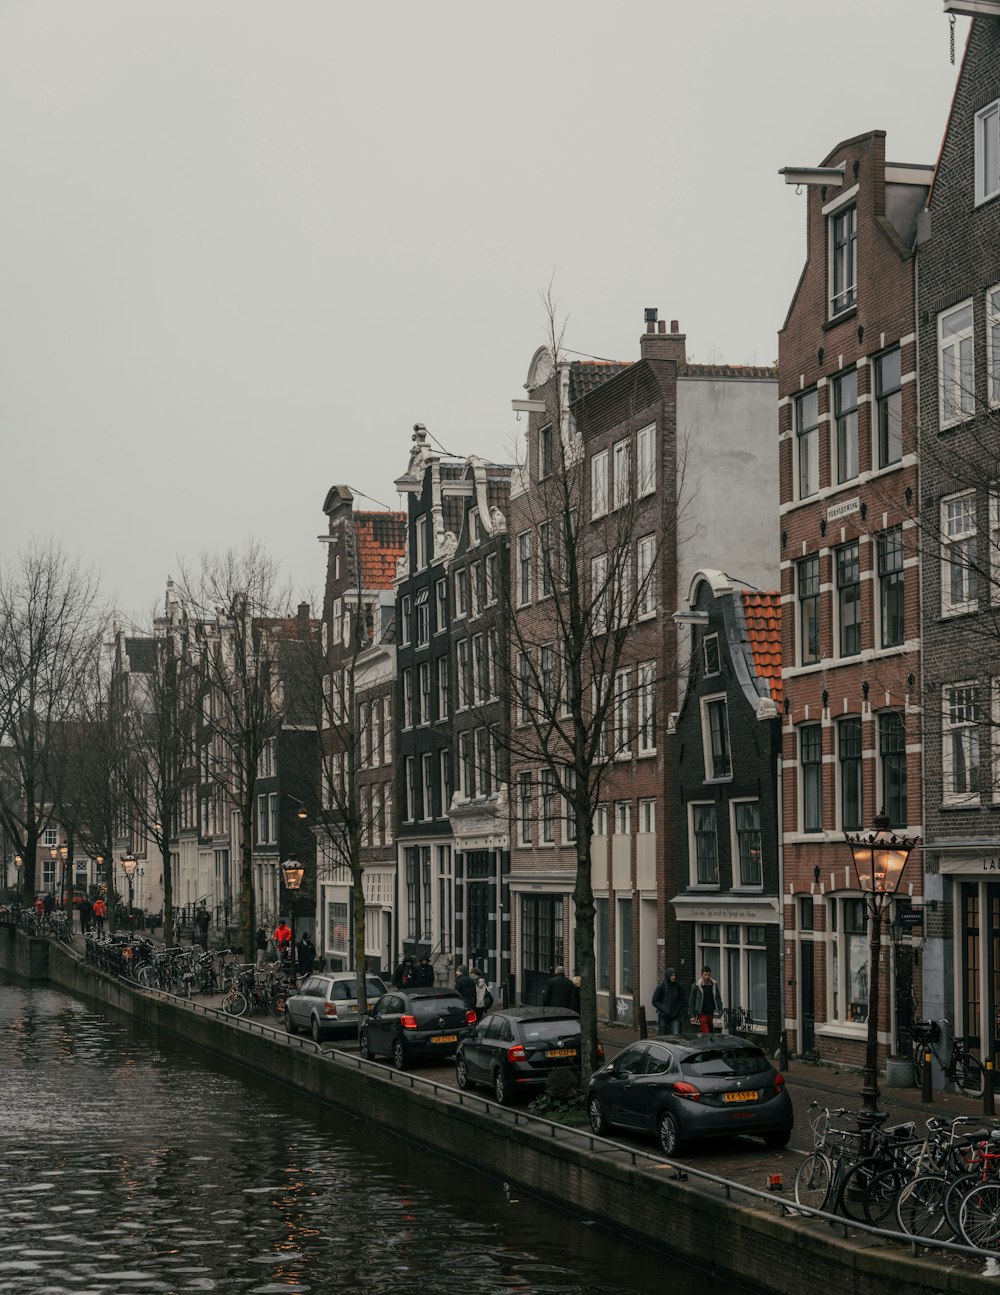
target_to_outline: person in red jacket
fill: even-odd
[[[283,963],[290,957],[292,934],[291,928],[285,920],[280,919],[273,933],[273,938],[279,959]]]
[[[99,897],[93,902],[93,916],[96,926],[97,934],[100,938],[104,933],[104,923],[107,913],[107,908],[105,900]]]

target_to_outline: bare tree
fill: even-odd
[[[0,824],[23,858],[22,886],[25,896],[33,897],[37,890],[36,861],[38,842],[45,827],[51,822],[58,795],[58,781],[64,769],[58,746],[63,725],[76,721],[86,663],[91,660],[99,639],[98,580],[73,562],[53,543],[32,544],[18,559],[0,570],[0,748],[4,764],[4,776],[0,781]]]

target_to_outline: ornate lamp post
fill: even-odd
[[[22,880],[24,861],[23,856],[19,853],[15,853],[14,857],[15,879],[17,903],[20,906]]]
[[[293,984],[297,982],[296,963],[295,928],[295,905],[298,892],[301,886],[305,870],[294,854],[280,865],[283,873],[286,888],[289,893],[290,900],[291,950],[291,968]]]
[[[920,838],[899,836],[889,831],[889,820],[884,811],[875,816],[872,833],[844,834],[851,851],[859,888],[865,896],[870,918],[870,933],[867,1037],[863,1086],[861,1090],[862,1109],[859,1115],[859,1125],[866,1131],[873,1126],[879,1100],[878,1076],[879,982],[882,916],[886,901],[895,894],[910,853],[918,844]]]
[[[130,934],[134,932],[133,893],[133,879],[139,862],[134,855],[130,853],[122,857],[121,865],[128,881],[129,925]]]

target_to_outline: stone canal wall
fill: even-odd
[[[48,979],[71,993],[89,998],[251,1071],[529,1191],[624,1234],[765,1292],[796,1295],[809,1288],[832,1288],[858,1295],[883,1295],[888,1284],[914,1295],[946,1292],[963,1295],[982,1290],[987,1283],[953,1257],[919,1256],[857,1236],[850,1240],[823,1222],[781,1216],[775,1209],[736,1196],[730,1201],[718,1185],[676,1180],[670,1167],[572,1131],[531,1121],[485,1100],[447,1087],[436,1088],[384,1067],[363,1063],[353,1054],[318,1050],[312,1041],[293,1039],[271,1029],[239,1023],[169,997],[148,993],[94,968],[60,945],[48,945]],[[0,931],[0,969],[22,975],[38,970],[43,955],[23,947],[43,943]]]

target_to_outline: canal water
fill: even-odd
[[[213,1059],[48,987],[29,987],[0,977],[0,1292],[18,1295],[216,1291],[271,1295],[317,1292],[530,1295],[600,1292],[642,1295],[716,1295],[741,1289],[699,1273],[477,1173]]]

